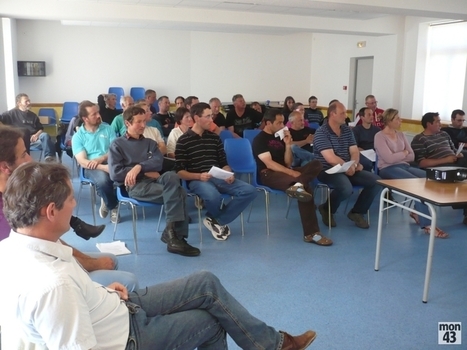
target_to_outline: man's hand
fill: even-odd
[[[290,134],[290,131],[288,130],[284,130],[284,136],[283,140],[285,144],[290,146],[292,143],[292,138]]]
[[[355,174],[356,168],[356,167],[352,165],[345,173],[347,176],[353,176]]]
[[[200,176],[199,180],[205,182],[206,182],[212,177],[209,173],[205,172],[203,173],[201,173]]]
[[[31,134],[30,141],[31,143],[36,142],[38,140],[39,136],[38,134],[33,134],[32,136]]]
[[[359,163],[356,168],[355,170],[356,172],[364,170],[363,169],[363,165]]]
[[[232,176],[224,180],[229,184],[231,184],[235,181],[235,177],[233,174]]]
[[[160,177],[160,173],[158,172],[147,172],[143,174],[147,177],[156,179]]]
[[[446,163],[453,163],[457,162],[458,157],[455,155],[452,155],[445,157],[446,161]]]
[[[93,169],[92,170],[96,169],[99,164],[97,161],[93,160],[92,160],[88,162],[86,167],[89,169]]]
[[[307,143],[311,144],[313,142],[314,136],[313,134],[309,134],[306,139]]]
[[[292,169],[290,169],[290,171],[289,175],[294,177],[297,178],[301,175],[301,173]]]
[[[462,152],[461,152],[455,157],[459,158],[463,158],[464,156]]]
[[[95,259],[96,269],[94,270],[114,270],[115,268],[114,262],[112,258],[104,256],[105,257],[100,257]]]
[[[127,288],[123,285],[117,282],[113,282],[115,283],[110,284],[107,288],[115,290],[119,295],[121,300],[128,300],[128,292]]]
[[[139,165],[135,165],[127,174],[124,181],[125,186],[134,186],[136,183],[136,178],[139,173],[140,173],[141,169],[141,165],[137,164]]]

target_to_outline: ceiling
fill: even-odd
[[[199,30],[233,32],[246,32],[278,34],[287,34],[299,32],[329,32],[372,35],[385,35],[394,33],[400,25],[400,19],[405,16],[426,17],[441,20],[467,20],[467,0],[325,0],[141,0],[1,0],[0,16],[22,19],[60,20],[63,24],[74,25],[87,25],[154,28],[185,30]],[[342,25],[344,18],[347,25]]]

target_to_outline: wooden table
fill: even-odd
[[[434,206],[449,206],[467,203],[467,182],[446,183],[424,179],[398,179],[396,180],[378,180],[379,184],[384,187],[380,197],[380,204],[378,224],[375,265],[375,271],[379,270],[382,229],[382,222],[384,211],[395,206],[399,207],[403,209],[431,219],[431,230],[430,234],[427,259],[424,288],[422,300],[425,304],[427,301],[432,262],[436,226],[437,222],[436,212]],[[386,198],[386,193],[390,190],[392,192],[423,203],[427,205],[431,216],[421,213],[405,204],[410,201],[398,203]]]

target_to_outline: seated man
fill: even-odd
[[[159,123],[163,129],[163,136],[167,138],[173,128],[175,123],[173,114],[169,111],[170,107],[170,99],[166,96],[161,96],[158,100],[159,111],[154,117]]]
[[[243,137],[243,131],[246,129],[254,129],[258,127],[261,123],[262,119],[262,114],[251,108],[247,106],[245,100],[241,94],[237,94],[232,97],[233,107],[227,114],[226,121],[226,128],[232,132],[236,138]]]
[[[213,117],[213,123],[212,123],[210,131],[215,133],[219,135],[221,131],[225,130],[226,123],[226,119],[224,115],[220,112],[220,110],[222,106],[221,102],[218,97],[214,97],[209,100],[209,104],[212,111]]]
[[[174,101],[176,108],[177,109],[183,107],[185,108],[185,98],[182,96],[177,96]]]
[[[415,162],[417,162],[420,168],[426,168],[440,166],[450,166],[467,167],[467,159],[461,151],[456,157],[456,149],[449,135],[445,132],[441,130],[441,121],[438,113],[428,112],[423,116],[421,121],[424,131],[413,138],[411,144],[415,157]],[[463,223],[467,226],[467,206],[462,205],[452,207],[456,209],[463,209],[464,218]]]
[[[311,96],[308,100],[309,104],[309,108],[305,109],[305,120],[309,123],[317,123],[321,126],[322,125],[324,120],[324,116],[322,112],[317,107],[318,100],[316,96]]]
[[[294,111],[290,113],[288,122],[290,123],[289,129],[292,140],[292,147],[291,147],[294,159],[292,167],[304,166],[312,160],[314,159],[313,151],[313,147],[312,147],[315,130],[305,126],[304,118],[303,114],[298,111]]]
[[[384,111],[384,110],[377,107],[377,102],[374,95],[367,95],[365,99],[365,104],[367,108],[371,109],[373,116],[373,124],[381,130],[384,128],[384,124],[382,120],[382,115]],[[360,119],[357,124],[358,125],[362,124],[362,119]],[[363,115],[359,112],[355,118],[358,116],[363,117]]]
[[[117,208],[118,202],[112,180],[109,178],[109,169],[107,161],[110,144],[116,137],[114,132],[110,125],[103,123],[97,106],[93,103],[89,101],[83,101],[79,106],[78,116],[83,120],[83,124],[75,134],[72,139],[72,150],[79,165],[84,168],[84,175],[95,183],[97,192],[101,199],[101,205],[99,211],[100,218],[106,218],[111,211],[111,222],[115,223],[119,221],[117,214]]]
[[[199,98],[195,96],[189,95],[191,96],[186,97],[185,101],[185,105],[183,106],[189,110],[191,109],[191,107],[198,103],[199,103]]]
[[[241,349],[274,349],[293,350],[306,349],[316,337],[316,333],[310,330],[299,336],[294,337],[284,332],[277,331],[252,315],[224,288],[217,277],[206,271],[198,272],[187,277],[132,292],[119,283],[113,283],[106,287],[92,281],[72,256],[72,249],[57,242],[68,229],[68,221],[75,205],[73,190],[67,169],[59,164],[45,164],[31,163],[18,168],[14,173],[7,189],[5,205],[8,220],[13,229],[10,237],[0,243],[0,279],[9,282],[10,286],[0,290],[0,306],[2,319],[14,324],[32,342],[46,345],[50,349],[126,349],[225,349],[228,333]]]
[[[149,89],[148,88],[145,92],[145,100],[149,107],[151,111],[152,115],[154,115],[155,116],[158,111],[158,106],[156,107],[157,94],[155,90]]]
[[[341,202],[347,199],[353,192],[353,186],[362,186],[363,190],[359,195],[357,200],[354,206],[348,214],[348,218],[353,221],[357,227],[366,229],[370,226],[363,216],[369,209],[375,197],[379,192],[381,188],[376,182],[380,177],[370,172],[363,170],[363,166],[359,163],[360,153],[355,142],[352,132],[349,127],[345,124],[346,112],[345,106],[339,102],[333,102],[328,109],[328,122],[323,124],[315,133],[314,142],[314,153],[316,158],[321,162],[323,169],[318,176],[318,180],[328,185],[332,190],[330,197],[331,221],[331,226],[336,227],[333,215],[335,214]],[[344,173],[327,174],[326,171],[338,164],[342,164],[352,160],[356,162]],[[319,206],[319,210],[324,224],[329,225],[328,204],[327,202]]]
[[[359,151],[366,150],[374,149],[374,137],[381,129],[373,124],[373,112],[369,107],[364,107],[360,109],[359,114],[361,118],[362,123],[357,125],[352,129],[355,139]],[[362,154],[360,154],[360,164],[362,164],[364,170],[368,171],[372,171],[373,167],[373,162]]]
[[[51,138],[47,133],[43,131],[44,128],[36,114],[30,111],[30,100],[27,94],[21,93],[16,96],[16,107],[0,115],[0,122],[7,125],[15,126],[22,129],[27,129],[30,134],[29,146],[40,148],[43,152],[45,162],[46,161],[56,161],[56,152],[55,145]],[[29,153],[29,147],[27,149]]]
[[[224,148],[219,136],[209,131],[212,122],[212,111],[208,103],[198,103],[191,108],[190,112],[195,122],[192,128],[178,139],[175,152],[176,163],[175,168],[180,178],[187,181],[188,188],[204,201],[204,205],[207,210],[206,218],[202,222],[210,230],[214,238],[218,240],[226,240],[231,233],[228,224],[234,220],[257,196],[256,188],[242,181],[235,179],[234,174],[226,180],[215,178],[207,172],[214,166],[227,171],[232,171],[227,163]],[[223,203],[222,194],[227,194],[233,197],[228,204]]]
[[[459,109],[457,109],[452,112],[451,117],[451,126],[441,128],[441,131],[448,133],[456,149],[459,147],[459,143],[467,143],[467,129],[464,125],[465,119],[465,112]]]
[[[126,131],[126,127],[124,123],[123,116],[123,112],[128,108],[134,105],[135,104],[133,99],[131,96],[127,95],[128,96],[122,96],[120,100],[120,104],[122,107],[122,113],[116,116],[113,120],[111,124],[111,126],[114,131],[116,135],[124,135]]]
[[[260,182],[269,187],[280,190],[286,191],[289,196],[298,199],[298,205],[303,232],[303,240],[308,243],[314,243],[319,245],[328,246],[332,244],[332,241],[321,234],[317,220],[315,206],[312,196],[309,183],[314,179],[321,169],[321,165],[318,161],[314,160],[303,167],[292,169],[290,167],[293,160],[292,149],[292,141],[289,131],[284,131],[284,140],[277,139],[274,134],[278,131],[284,128],[284,118],[281,111],[277,109],[268,109],[264,115],[265,127],[255,138],[252,145],[253,151],[257,165]]]
[[[153,125],[154,122],[157,123],[157,121],[153,119],[150,109],[146,102],[142,102],[135,105],[141,108],[145,111],[146,119],[146,126],[144,130],[143,137],[149,138],[153,140],[157,143],[159,150],[162,154],[162,155],[166,155],[167,149],[165,142],[161,133],[158,127]]]
[[[185,241],[188,236],[188,215],[186,209],[186,191],[180,186],[180,181],[176,174],[170,171],[162,174],[163,157],[155,141],[143,136],[146,125],[147,116],[145,110],[136,106],[127,109],[124,113],[124,120],[127,127],[127,132],[112,143],[109,152],[109,165],[110,177],[119,186],[125,186],[129,196],[138,200],[164,204],[167,225],[163,232],[161,239],[166,244],[169,252],[187,256],[197,256],[201,253],[199,249],[191,246]]]
[[[116,109],[117,96],[113,93],[108,94],[100,94],[98,97],[99,114],[101,115],[102,121],[110,125],[113,121],[116,116],[122,113],[122,109]]]
[[[7,238],[10,233],[10,226],[6,219],[3,209],[3,193],[5,193],[8,179],[15,169],[21,165],[32,161],[32,158],[27,154],[21,134],[18,130],[10,127],[2,126],[0,129],[0,240]],[[115,256],[111,254],[95,253],[91,253],[85,254],[72,247],[74,256],[80,263],[85,270],[89,272],[92,279],[100,283],[110,283],[116,280],[123,284],[129,288],[133,289],[137,288],[137,279],[132,273],[116,271],[118,262]],[[83,222],[78,218],[71,216],[69,224],[75,231],[80,236],[85,239],[92,237],[96,237],[105,229],[104,225],[97,227],[89,225]],[[63,244],[67,244],[62,241]]]

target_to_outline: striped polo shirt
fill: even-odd
[[[425,135],[422,133],[415,136],[411,142],[411,146],[414,152],[415,156],[415,161],[419,162],[424,159],[438,159],[446,157],[451,155],[455,155],[456,151],[453,143],[449,135],[445,131],[440,131],[439,133],[432,135]]]
[[[313,142],[313,146],[315,158],[321,162],[323,166],[323,170],[326,170],[332,167],[325,159],[320,152],[332,148],[335,154],[346,162],[351,160],[349,148],[352,146],[357,145],[353,134],[350,128],[346,125],[341,125],[341,135],[337,136],[331,128],[328,123],[325,123],[316,131]]]
[[[183,170],[193,173],[200,173],[207,172],[214,166],[221,168],[227,165],[226,157],[222,142],[218,135],[209,131],[204,131],[201,136],[190,129],[179,138],[176,144],[175,153],[176,162],[175,167],[176,172]]]

